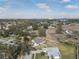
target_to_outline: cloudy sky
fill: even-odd
[[[79,0],[0,0],[0,18],[63,18],[61,17],[66,18],[79,18]]]

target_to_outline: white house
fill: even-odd
[[[43,48],[43,50],[42,48],[43,52],[47,52],[49,59],[52,59],[52,57],[55,59],[60,59],[61,57],[61,55],[59,50],[56,46],[55,48],[49,47],[51,48]]]
[[[71,35],[73,35],[73,32],[70,30],[65,30],[65,33]]]
[[[28,26],[27,29],[33,29],[33,27],[32,26]]]

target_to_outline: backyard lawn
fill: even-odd
[[[62,58],[60,59],[75,59],[75,52],[74,54],[75,49],[74,46],[64,44],[60,44],[59,47],[59,48],[61,52],[62,57],[61,55]]]
[[[75,59],[75,52],[74,54],[75,50],[75,47],[71,45],[63,44],[59,43],[58,46],[58,47],[60,50],[61,55],[61,59]],[[40,54],[36,54],[36,59],[48,59],[47,55],[43,55],[43,56]]]
[[[40,54],[36,54],[36,59],[48,59],[47,55],[45,54],[46,55],[41,55],[41,52]]]

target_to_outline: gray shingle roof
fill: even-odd
[[[34,40],[35,43],[39,44],[43,42],[44,40],[44,39],[40,37],[36,37]]]

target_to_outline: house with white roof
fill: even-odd
[[[32,26],[28,26],[27,29],[29,29],[29,30],[34,28]]]
[[[73,32],[69,30],[65,30],[65,33],[71,35],[73,34]]]
[[[52,59],[52,57],[55,59],[60,59],[61,57],[61,55],[59,50],[56,46],[55,48],[49,47],[51,48],[45,48],[41,49],[44,51],[42,52],[47,52],[47,54],[49,58],[50,59]]]

